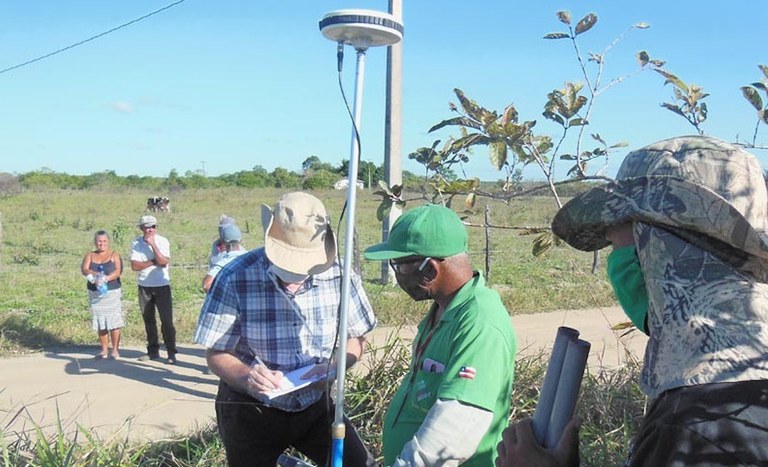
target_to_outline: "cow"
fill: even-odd
[[[147,202],[146,210],[153,212],[170,212],[170,201],[168,197],[162,197],[157,196],[153,197],[148,197]]]

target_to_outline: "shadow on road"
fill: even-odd
[[[88,347],[66,348],[46,350],[44,354],[47,358],[58,359],[66,361],[64,370],[67,374],[87,377],[94,374],[108,374],[198,397],[213,399],[212,395],[205,391],[196,390],[195,386],[200,384],[217,386],[218,381],[210,376],[206,365],[196,364],[186,360],[204,361],[205,350],[191,347],[179,346],[178,360],[175,365],[168,364],[165,358],[153,361],[141,362],[137,359],[145,353],[138,350],[122,349],[120,360],[104,359],[97,359],[91,356],[97,353],[98,347]],[[194,376],[199,374],[204,376]]]

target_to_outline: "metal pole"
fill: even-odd
[[[337,358],[337,392],[334,422],[332,426],[332,466],[339,467],[343,465],[343,443],[345,435],[344,414],[343,415],[346,365],[347,324],[351,279],[351,273],[353,256],[355,211],[357,188],[357,175],[359,154],[358,141],[358,133],[360,129],[361,119],[363,83],[365,62],[365,49],[357,49],[357,56],[355,86],[355,96],[353,108],[354,124],[352,131],[348,179],[347,206],[347,219],[345,235],[340,312],[339,321],[339,342]]]
[[[385,180],[389,186],[402,184],[402,155],[401,151],[402,107],[402,40],[395,44],[387,47],[386,94],[385,120],[384,163]],[[400,208],[393,205],[388,215],[383,219],[382,228],[382,241],[386,241],[388,237],[390,228],[401,214]],[[402,25],[402,0],[389,0],[389,11]],[[381,265],[381,279],[382,283],[394,282],[394,275],[388,266],[388,262],[384,261]]]

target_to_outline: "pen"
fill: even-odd
[[[255,360],[257,364],[261,365],[266,367],[267,366],[264,362],[258,355],[254,355]]]

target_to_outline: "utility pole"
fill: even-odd
[[[205,167],[205,161],[201,161],[202,169],[202,176],[204,177],[206,176]]]
[[[402,184],[402,153],[401,149],[402,123],[402,40],[395,44],[387,47],[386,94],[384,147],[384,164],[385,180],[389,186]],[[393,205],[388,215],[383,219],[382,228],[382,242],[388,238],[390,227],[400,215],[402,210],[397,206]],[[389,0],[388,11],[403,25],[402,0]],[[394,281],[394,276],[385,260],[381,265],[381,282],[385,283]]]

